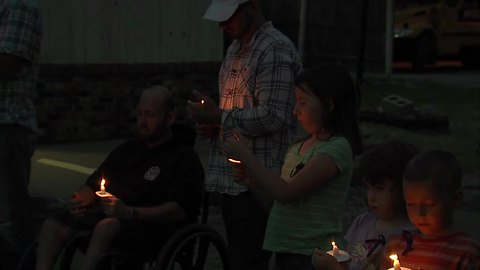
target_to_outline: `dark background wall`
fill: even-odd
[[[135,129],[135,119],[134,110],[140,90],[153,83],[164,83],[171,86],[182,95],[194,88],[212,95],[218,92],[216,78],[220,62],[216,60],[208,62],[185,62],[179,63],[118,63],[110,64],[100,63],[42,64],[38,92],[37,107],[41,142],[58,142],[123,138],[133,136]],[[357,71],[359,50],[361,42],[361,26],[362,10],[367,0],[308,0],[304,66],[308,66],[325,62],[338,62],[345,66],[353,73]],[[369,72],[382,72],[384,67],[385,21],[385,1],[377,0],[368,0],[365,43],[365,56],[364,69]],[[297,44],[299,23],[300,0],[262,0],[263,7],[268,19],[272,20],[274,24]],[[204,43],[219,42],[215,39],[205,38]]]
[[[178,98],[178,120],[183,122],[185,117],[184,104],[192,89],[197,89],[214,97],[218,90],[216,78],[219,62],[215,63],[169,64],[105,65],[42,65],[38,88],[38,96],[36,103],[40,139],[40,143],[50,143],[127,138],[135,135],[135,110],[139,95],[143,89],[154,84],[163,84],[171,88]]]
[[[361,38],[362,13],[365,3],[367,14],[365,44],[365,70],[372,72],[383,72],[385,64],[385,55],[386,1],[382,0],[308,0],[305,45],[305,66],[328,61],[340,62],[352,71],[356,71]],[[267,16],[274,22],[275,26],[283,31],[297,44],[300,8],[300,0],[263,0]]]

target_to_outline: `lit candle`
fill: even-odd
[[[201,102],[202,105],[206,102],[202,99]]]
[[[106,191],[105,185],[106,181],[106,180],[102,178],[100,185],[100,190],[95,192],[96,195],[100,197],[105,198],[112,197],[113,195]]]
[[[241,161],[239,160],[234,159],[230,158],[228,158],[228,162],[229,161],[232,163],[241,164]]]
[[[328,254],[334,257],[337,261],[338,262],[343,263],[341,262],[346,262],[350,260],[350,254],[347,253],[347,252],[340,249],[338,247],[334,241],[331,242],[332,246],[332,250],[327,251],[327,255]]]
[[[101,180],[100,189],[100,194],[104,194],[106,193],[105,186],[105,179],[103,179]]]
[[[399,263],[398,256],[395,254],[389,256],[390,259],[393,260],[393,267],[394,265],[393,269],[396,270],[401,270],[400,261]]]
[[[332,245],[332,254],[334,257],[339,255],[339,251],[338,247],[337,247],[335,242],[333,240]]]

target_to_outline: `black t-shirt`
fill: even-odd
[[[100,190],[100,182],[102,178],[106,179],[106,190],[120,199],[127,205],[135,207],[147,207],[156,206],[166,202],[175,202],[180,205],[187,215],[187,221],[193,222],[198,217],[203,191],[204,171],[198,155],[190,146],[183,144],[176,140],[170,140],[150,149],[142,140],[129,140],[111,152],[102,164],[87,180],[85,184],[95,191]]]

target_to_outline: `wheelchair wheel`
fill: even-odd
[[[20,259],[16,268],[16,270],[28,270],[35,269],[35,264],[37,243],[33,243],[27,248]]]
[[[223,269],[228,269],[227,250],[223,239],[215,230],[208,226],[203,224],[193,224],[177,231],[165,244],[157,257],[156,270],[175,270],[179,269],[184,270]]]

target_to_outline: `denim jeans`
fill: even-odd
[[[17,125],[12,125],[0,124],[0,247],[0,252],[15,255],[22,253],[24,248],[33,241],[32,222],[30,210],[30,199],[28,191],[28,185],[30,176],[31,158],[33,154],[35,146],[36,136],[30,129]]]

